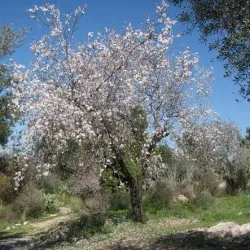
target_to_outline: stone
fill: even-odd
[[[71,208],[67,207],[59,207],[59,213],[62,215],[66,215],[72,213],[72,212]]]
[[[248,224],[244,224],[240,226],[240,231],[241,235],[246,235],[244,236],[250,237],[250,223],[246,223]]]
[[[189,200],[187,197],[181,194],[179,195],[174,198],[174,202],[188,202]]]
[[[238,235],[240,232],[240,226],[237,224],[233,222],[222,222],[206,230],[208,233],[212,233],[218,236],[223,237],[229,237],[234,235]]]

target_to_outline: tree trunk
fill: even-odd
[[[230,195],[236,195],[237,191],[237,187],[235,179],[231,177],[227,177],[226,179],[227,185],[227,193]]]
[[[144,214],[143,206],[142,191],[142,177],[140,176],[136,176],[138,177],[131,177],[129,183],[130,194],[131,200],[132,212],[133,220],[139,222],[144,222],[148,220]]]

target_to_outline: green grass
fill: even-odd
[[[145,212],[149,219],[148,223],[142,224],[134,223],[128,219],[128,210],[118,210],[109,212],[107,218],[111,219],[116,218],[117,223],[111,226],[109,234],[97,234],[90,238],[83,240],[79,246],[69,246],[59,247],[57,248],[65,250],[88,249],[117,249],[113,246],[117,245],[127,247],[126,249],[151,249],[150,244],[159,238],[175,233],[191,229],[209,227],[223,221],[233,221],[240,224],[249,223],[250,221],[250,195],[242,195],[240,196],[219,198],[215,198],[211,204],[205,208],[198,207],[190,203],[183,203],[173,204],[168,206],[159,204],[147,204],[145,207]],[[224,244],[224,242],[218,242],[218,244]],[[203,235],[199,237],[203,240]]]
[[[159,210],[159,206],[155,206],[155,204],[147,205],[145,208],[146,213],[150,219],[158,219],[166,217],[182,218],[189,218],[194,217],[199,220],[202,225],[208,224],[206,225],[214,224],[220,221],[233,221],[240,224],[250,222],[250,195],[241,195],[239,196],[227,197],[219,198],[215,198],[211,205],[206,209],[197,207],[190,203],[182,203],[175,204],[168,206],[162,206]]]
[[[198,207],[191,203],[177,203],[170,205],[165,205],[153,203],[145,205],[145,213],[149,220],[160,220],[164,218],[174,218],[183,219],[194,218],[199,221],[199,225],[205,226],[205,225],[209,226],[218,222],[225,221],[233,221],[240,224],[246,223],[250,222],[250,195],[242,195],[238,196],[232,196],[219,198],[215,198],[211,205],[205,208]],[[123,221],[129,218],[129,212],[126,210],[114,210],[108,212],[108,217],[110,218],[114,217]]]

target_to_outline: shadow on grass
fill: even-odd
[[[0,242],[5,241],[3,240],[14,239],[23,237],[23,233],[11,233],[4,231],[0,231]]]
[[[109,247],[110,250],[142,250],[142,248],[130,245],[126,245],[126,246],[121,243],[118,243]]]
[[[3,250],[14,250],[21,249],[25,248],[30,245],[30,239],[28,238],[24,238],[24,234],[22,233],[12,233],[1,231],[0,234],[0,249]]]
[[[213,234],[205,232],[197,231],[186,231],[188,232],[183,232],[164,236],[157,239],[153,242],[150,249],[167,250],[219,250],[223,249],[232,250],[250,250],[250,240],[249,236],[245,235],[238,237],[218,237]]]
[[[37,235],[36,245],[35,243],[36,249],[46,249],[47,247],[52,248],[56,245],[59,245],[63,243],[74,243],[78,240],[84,238],[88,238],[97,233],[105,233],[104,227],[106,219],[105,215],[101,213],[98,213],[90,215],[83,215],[79,220],[67,222],[63,222],[59,223],[58,227],[52,229],[45,233]]]

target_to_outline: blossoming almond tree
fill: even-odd
[[[218,120],[211,121],[197,125],[194,125],[194,129],[186,131],[179,135],[179,139],[177,140],[178,150],[192,162],[198,165],[201,173],[205,172],[208,170],[212,171],[218,174],[226,180],[228,185],[229,191],[233,193],[235,192],[237,188],[244,188],[244,176],[249,171],[250,163],[250,150],[242,144],[242,140],[240,136],[240,132],[236,125],[232,123],[228,123],[217,119]]]
[[[67,141],[72,139],[80,143],[88,141],[91,145],[92,155],[95,159],[96,165],[91,167],[98,169],[99,173],[108,168],[112,170],[122,184],[126,185],[130,191],[133,217],[135,221],[144,221],[142,198],[142,185],[144,176],[159,170],[151,164],[157,144],[169,135],[176,132],[191,122],[209,114],[210,110],[205,108],[206,98],[210,91],[210,79],[211,73],[198,67],[198,55],[191,53],[188,49],[174,57],[170,55],[169,49],[175,37],[172,32],[172,27],[175,22],[166,15],[167,4],[163,1],[156,11],[156,21],[152,21],[148,17],[142,29],[135,29],[129,24],[121,35],[107,28],[104,33],[95,35],[90,31],[87,40],[84,44],[76,45],[73,41],[73,34],[85,8],[77,8],[73,14],[62,16],[59,10],[53,5],[37,6],[29,10],[33,18],[39,21],[48,28],[49,32],[31,46],[36,59],[27,71],[18,65],[14,65],[14,79],[13,84],[15,96],[13,103],[22,113],[27,123],[26,138],[32,152],[32,138],[45,138],[53,150],[51,154],[55,155],[67,146]],[[48,162],[43,162],[47,171]],[[38,164],[41,169],[43,164]]]

